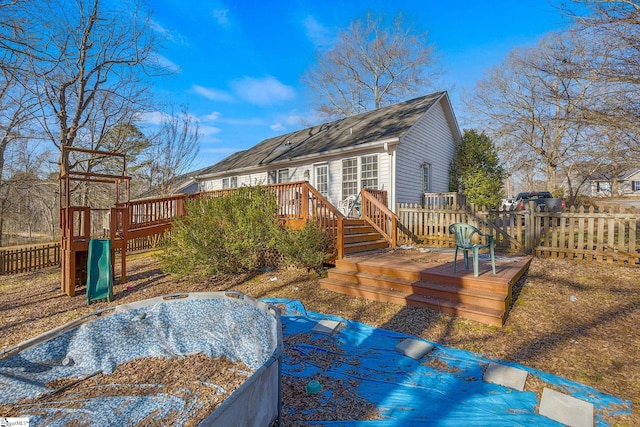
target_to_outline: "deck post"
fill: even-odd
[[[338,215],[337,220],[337,244],[336,242],[337,250],[337,259],[341,259],[344,258],[344,219]]]
[[[122,212],[122,236],[123,240],[121,252],[121,284],[126,283],[126,254],[128,243],[128,231],[131,225],[130,222],[130,213],[131,206],[127,203],[126,207]],[[112,258],[112,264],[114,261]]]
[[[308,182],[304,182],[301,187],[302,195],[301,193],[302,201],[301,205],[302,213],[302,218],[304,219],[304,223],[308,222],[309,220],[309,186]]]
[[[397,219],[399,219],[395,216],[391,216],[391,232],[392,240],[391,244],[394,249],[397,247]]]

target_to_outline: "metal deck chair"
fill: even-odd
[[[492,234],[486,234],[482,233],[475,227],[469,224],[463,223],[456,223],[449,226],[449,232],[455,236],[456,244],[453,271],[456,272],[456,265],[458,249],[462,250],[464,255],[465,269],[469,269],[468,262],[468,253],[471,249],[472,253],[474,270],[474,276],[478,278],[478,251],[482,248],[489,248],[493,274],[495,275],[494,239]],[[473,243],[473,238],[476,234],[481,237],[486,237],[487,241],[485,244],[479,243]]]

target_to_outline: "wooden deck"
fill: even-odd
[[[453,272],[453,249],[434,249],[424,252],[400,249],[393,251],[376,252],[347,257],[336,261],[336,266],[329,271],[327,278],[321,280],[321,286],[326,289],[347,295],[358,296],[377,301],[390,302],[397,304],[431,308],[490,325],[502,326],[506,319],[512,296],[512,287],[528,269],[532,256],[513,256],[496,254],[496,275],[492,275],[489,254],[481,254],[478,277],[474,277],[471,255],[469,261],[470,270],[465,270],[462,254],[458,253],[457,272]]]

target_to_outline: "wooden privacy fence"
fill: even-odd
[[[442,246],[453,247],[455,243],[455,237],[449,233],[448,226],[454,223],[470,223],[485,233],[493,233],[496,246],[505,250],[519,252],[526,252],[527,224],[530,220],[525,212],[511,211],[473,211],[457,206],[444,206],[436,208],[424,208],[417,204],[398,204],[397,209],[399,234],[398,238],[399,242],[404,243],[418,242],[430,246]]]
[[[60,243],[49,244],[26,247],[10,249],[0,249],[0,275],[24,272],[54,266],[60,264]]]
[[[522,211],[477,210],[473,207],[469,208],[454,206],[447,206],[428,209],[418,205],[398,204],[396,209],[399,219],[399,233],[398,238],[400,243],[419,242],[426,245],[453,247],[455,242],[454,237],[448,233],[448,226],[453,223],[461,222],[472,224],[485,233],[491,233],[495,236],[496,246],[504,250],[531,254],[541,257],[566,258],[632,265],[640,265],[640,214],[610,209],[604,213],[592,208],[573,208],[560,212],[537,212],[532,205]]]
[[[622,208],[617,212],[610,208],[607,212],[598,212],[593,208],[580,207],[579,209],[572,208],[568,211],[543,215],[536,213],[535,222],[541,221],[536,227],[536,233],[533,251],[536,256],[588,260],[593,260],[601,262],[631,265],[640,265],[640,230],[638,226],[640,214],[625,212]]]
[[[17,248],[5,249],[0,249],[0,275],[4,275],[20,273],[60,265],[61,259],[60,242],[55,243]],[[132,239],[128,241],[128,252],[150,249],[157,245],[158,240],[155,235],[148,237]]]

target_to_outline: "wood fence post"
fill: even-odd
[[[525,228],[527,236],[528,241],[526,247],[531,255],[535,255],[535,249],[537,245],[536,243],[538,239],[539,235],[537,228],[535,217],[535,201],[530,201],[526,203],[524,212],[526,212],[525,217]]]

